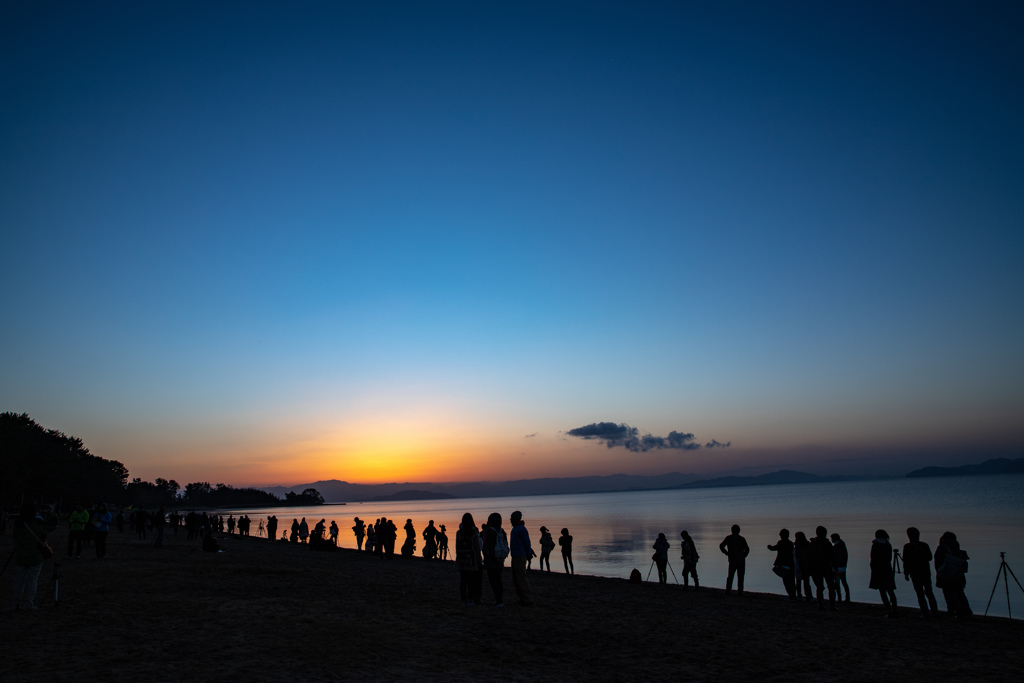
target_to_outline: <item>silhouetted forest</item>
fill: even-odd
[[[235,488],[222,483],[196,482],[188,484],[183,489],[172,479],[157,478],[153,483],[135,477],[129,482],[129,471],[122,463],[92,455],[80,439],[52,429],[46,429],[24,414],[0,413],[0,506],[16,505],[23,497],[50,502],[62,500],[68,505],[80,500],[84,502],[104,502],[149,508],[202,507],[294,506],[324,504],[324,499],[316,489],[308,488],[299,494],[288,492],[284,500],[273,494],[254,488]]]

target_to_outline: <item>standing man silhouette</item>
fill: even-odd
[[[720,551],[728,557],[728,574],[726,588],[726,593],[731,592],[734,574],[737,580],[737,594],[742,597],[743,593],[745,566],[745,559],[749,552],[749,547],[746,541],[740,534],[740,526],[734,524],[731,528],[731,534],[724,539],[720,546]]]

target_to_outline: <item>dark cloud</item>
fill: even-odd
[[[602,422],[587,425],[566,431],[566,435],[588,440],[596,440],[602,442],[609,448],[622,447],[631,452],[647,452],[653,450],[680,450],[685,451],[701,449],[702,445],[695,440],[695,434],[675,431],[670,432],[667,437],[654,436],[650,434],[640,436],[638,428],[622,423]],[[724,448],[730,446],[732,442],[723,444],[713,439],[702,447],[707,448]]]
[[[524,438],[531,438],[537,436],[537,433],[532,433],[524,436]]]

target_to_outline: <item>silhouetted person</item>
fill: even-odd
[[[151,518],[151,522],[156,536],[154,544],[154,547],[162,547],[164,538],[166,520],[164,507],[161,506],[157,512],[152,513]]]
[[[309,526],[304,516],[299,525],[299,538],[301,543],[306,543],[309,537]]]
[[[267,534],[269,542],[276,542],[277,538],[276,534],[278,527],[278,520],[275,515],[268,516],[267,527]]]
[[[571,575],[574,574],[574,568],[572,556],[572,546],[573,538],[569,533],[567,528],[561,529],[561,535],[558,541],[560,548],[566,573]]]
[[[340,530],[335,520],[332,520],[329,530],[330,540],[332,544],[336,546],[338,545],[339,535]]]
[[[546,526],[540,526],[540,537],[539,544],[541,548],[541,553],[539,563],[539,570],[544,571],[546,565],[548,571],[550,574],[550,553],[555,547],[555,543],[551,534]]]
[[[351,520],[355,522],[352,526],[352,531],[356,536],[356,550],[363,550],[363,538],[366,534],[366,526],[360,518],[355,517]]]
[[[473,606],[479,602],[482,577],[482,542],[471,513],[466,512],[456,533],[455,564],[460,573],[460,595],[463,606]]]
[[[895,588],[894,570],[892,565],[893,551],[887,532],[879,528],[875,533],[875,538],[872,543],[870,555],[870,566],[871,570],[869,588],[878,590],[887,612],[886,616],[894,618],[898,615]]]
[[[147,514],[145,510],[141,509],[137,509],[134,513],[135,525],[138,540],[146,540],[146,530]]]
[[[369,553],[374,553],[376,549],[376,533],[374,523],[366,524],[366,540],[365,551]]]
[[[442,560],[447,560],[449,553],[449,539],[446,533],[446,528],[444,524],[442,524],[437,535],[438,557]]]
[[[845,602],[850,603],[850,589],[847,580],[847,569],[849,556],[847,546],[838,533],[832,533],[831,538],[833,545],[833,549],[835,568],[835,577],[837,597],[842,598],[841,587],[845,589]]]
[[[776,557],[773,564],[773,572],[782,578],[787,594],[791,600],[796,600],[794,555],[794,547],[793,542],[789,540],[790,533],[788,529],[781,529],[779,533],[779,541],[774,545],[768,545],[767,550],[776,552]]]
[[[658,579],[660,584],[667,584],[667,575],[666,568],[667,568],[669,544],[664,533],[659,533],[657,538],[653,546],[655,553],[651,556],[658,570]]]
[[[297,544],[299,542],[300,530],[300,526],[297,519],[293,519],[290,529],[289,542]]]
[[[512,571],[513,585],[520,606],[529,606],[533,605],[532,593],[527,574],[527,564],[533,553],[531,542],[521,511],[516,510],[511,514],[510,521],[512,528],[509,540],[509,545]]]
[[[232,513],[229,517],[227,521],[227,526],[229,535],[233,535],[236,527],[236,521]]]
[[[934,555],[934,561],[936,569],[936,586],[942,590],[947,607],[947,613],[951,616],[968,617],[973,614],[965,594],[966,578],[969,557],[967,553],[961,549],[955,534],[947,531],[941,537]]]
[[[494,606],[503,607],[503,595],[502,574],[508,545],[506,533],[501,527],[502,518],[498,512],[492,512],[489,516],[482,535],[483,547],[483,563],[494,597]]]
[[[824,591],[827,586],[831,611],[836,611],[836,589],[834,571],[834,549],[828,537],[826,528],[818,525],[815,538],[810,541],[810,555],[809,559],[811,575],[815,585],[817,594],[818,610],[824,610]]]
[[[37,515],[36,506],[27,500],[22,506],[18,519],[13,525],[13,535],[15,563],[12,600],[11,606],[12,610],[37,610],[34,602],[37,590],[38,580],[45,559],[42,544],[46,539],[47,535],[57,529],[59,522],[57,515],[46,505]]]
[[[683,562],[682,572],[684,581],[683,585],[686,589],[689,584],[689,578],[692,577],[694,582],[694,591],[699,590],[699,579],[696,570],[696,566],[700,556],[699,555],[694,542],[686,530],[680,532],[681,540],[681,559]]]
[[[83,504],[79,502],[69,516],[68,557],[75,556],[80,559],[85,528],[89,524],[90,515]]]
[[[105,559],[107,550],[106,543],[110,528],[110,524],[112,520],[112,515],[107,509],[105,504],[101,503],[97,508],[91,522],[94,529],[93,536],[96,554],[96,559]]]
[[[326,526],[325,519],[322,519],[315,524],[312,534],[311,541],[321,542],[325,540],[326,530]]]
[[[796,572],[796,593],[799,598],[802,592],[807,602],[813,600],[810,582],[809,554],[810,544],[803,532],[797,531],[794,537],[794,565]]]
[[[395,545],[397,541],[398,529],[393,520],[382,517],[382,522],[385,541],[385,557],[391,560],[394,556]]]
[[[219,544],[213,537],[213,529],[212,525],[207,527],[202,543],[202,551],[207,552],[219,552],[221,549]]]
[[[724,539],[720,546],[720,551],[728,557],[728,572],[726,588],[726,593],[731,592],[734,574],[737,580],[737,592],[741,597],[743,593],[745,568],[745,559],[749,552],[749,547],[746,541],[740,534],[740,526],[734,524],[731,528],[731,534]]]
[[[929,546],[920,540],[920,532],[916,527],[911,527],[906,530],[909,541],[903,548],[904,576],[906,581],[911,581],[918,599],[922,617],[927,618],[938,614],[937,602],[932,589],[931,574],[931,563],[933,556]]]
[[[401,549],[402,556],[407,557],[411,557],[415,554],[416,534],[411,519],[407,519],[404,529],[406,533],[406,539]]]
[[[437,530],[434,525],[433,520],[429,520],[422,534],[424,541],[423,556],[427,559],[433,559],[437,554]]]

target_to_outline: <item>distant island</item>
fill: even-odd
[[[936,477],[1024,473],[1024,458],[1010,459],[998,458],[988,460],[982,463],[955,467],[943,467],[931,466],[912,471],[906,475],[907,478]]]

